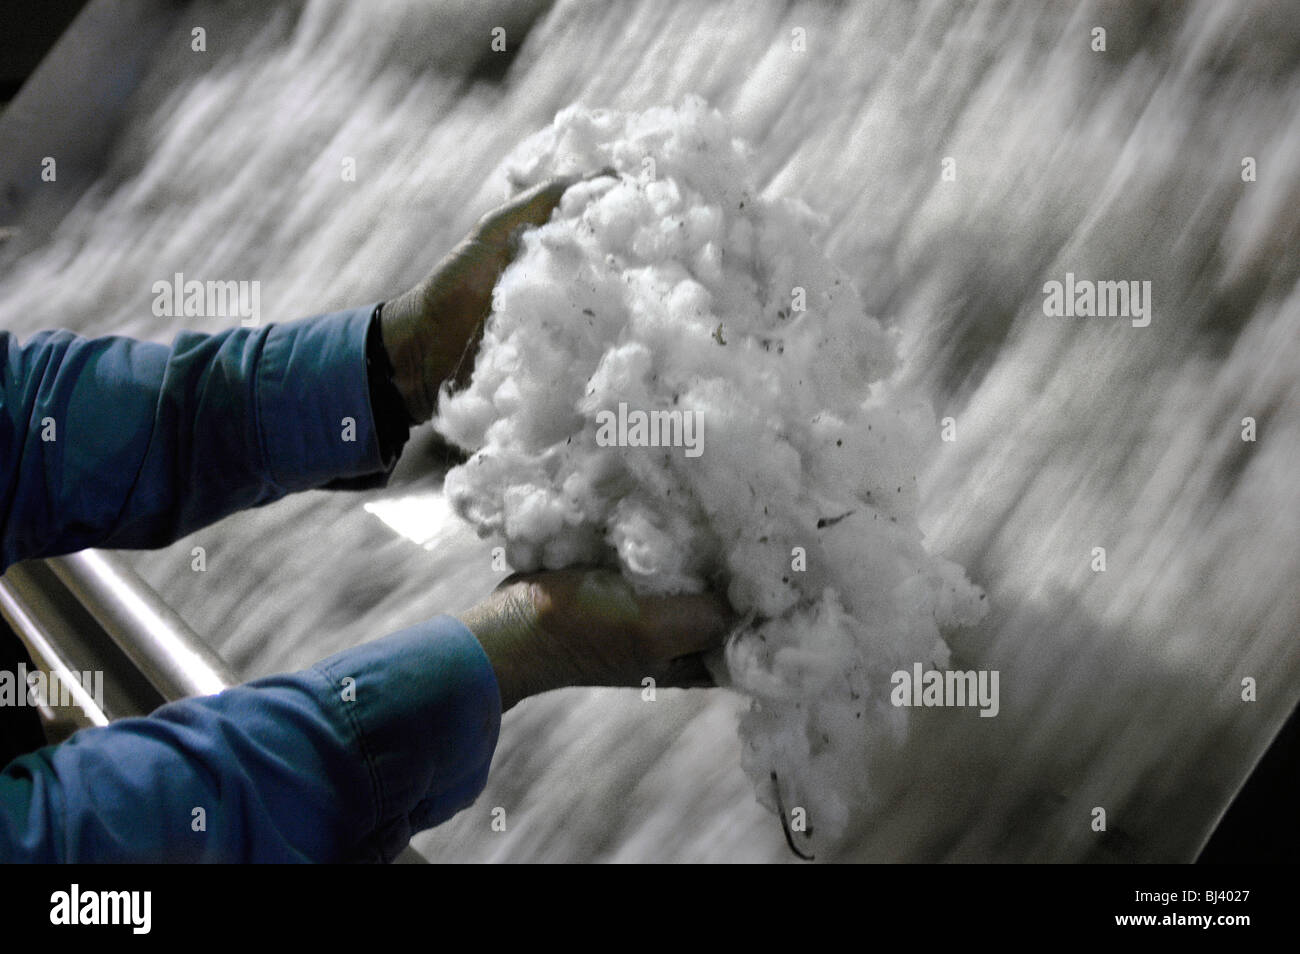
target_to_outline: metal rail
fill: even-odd
[[[104,708],[81,683],[71,663],[56,647],[40,623],[41,609],[27,598],[30,590],[20,582],[23,572],[19,570],[16,578],[6,577],[0,579],[0,613],[26,646],[34,662],[40,669],[56,674],[65,685],[69,686],[75,697],[75,705],[82,715],[81,723],[97,726],[107,725],[110,720]]]
[[[74,706],[46,706],[75,727],[103,725],[115,719],[146,714],[167,701],[219,691],[239,681],[229,669],[135,572],[113,554],[90,551],[51,560],[28,561],[12,566],[0,580],[0,612],[41,669],[58,675],[61,683],[71,690]],[[102,698],[94,699],[76,675],[91,672],[102,675]]]
[[[234,673],[139,576],[115,556],[101,551],[90,550],[45,561],[55,575],[167,701],[218,692],[239,682]]]

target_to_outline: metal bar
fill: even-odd
[[[117,557],[102,551],[89,550],[45,561],[53,572],[167,702],[195,695],[211,695],[240,681],[232,671],[146,583]]]
[[[11,628],[26,645],[34,660],[52,672],[89,674],[99,688],[95,694],[96,707],[110,720],[147,714],[169,700],[147,680],[135,665],[43,561],[33,560],[16,564],[0,580]],[[92,712],[86,713],[74,707],[58,712],[81,727],[100,724]],[[59,727],[46,722],[47,733],[58,734]]]
[[[7,576],[0,579],[0,613],[28,648],[34,663],[43,669],[56,674],[70,688],[87,725],[102,726],[109,724],[110,718],[74,675],[74,669],[49,639],[38,621],[37,612],[26,600],[21,588]]]

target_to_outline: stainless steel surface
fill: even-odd
[[[89,550],[46,561],[55,574],[167,701],[215,693],[238,682],[236,675],[140,577],[111,553]]]
[[[102,681],[98,707],[109,720],[146,714],[166,702],[167,698],[151,684],[53,572],[45,560],[31,560],[12,566],[0,580],[7,602],[13,609],[11,624],[36,661],[52,661],[60,673],[100,674]],[[99,719],[78,720],[78,725],[99,724]]]
[[[29,600],[33,592],[24,586],[25,570],[21,567],[14,567],[0,578],[0,613],[27,647],[34,663],[44,671],[56,673],[70,687],[85,726],[103,726],[110,722],[109,716],[73,675],[74,668],[56,644],[57,637],[49,635],[50,617]]]

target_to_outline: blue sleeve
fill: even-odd
[[[266,504],[294,491],[329,485],[363,486],[368,475],[387,476],[374,423],[366,367],[366,345],[373,305],[257,329],[237,328],[215,335],[181,332],[171,347],[116,336],[88,339],[63,331],[37,333],[21,347],[11,334],[0,332],[0,571],[17,560],[70,552],[88,547],[143,548],[162,546],[239,509]]]
[[[336,655],[303,672],[259,680],[215,695],[168,704],[150,716],[80,731],[66,742],[17,759],[0,773],[0,861],[59,861],[387,861],[395,857],[414,832],[436,825],[473,801],[483,787],[497,739],[501,713],[498,688],[489,661],[473,635],[454,618],[441,617]]]
[[[475,638],[456,620],[443,617],[327,659],[309,671],[260,680],[211,697],[180,701],[143,718],[119,721],[15,760],[0,773],[0,860],[214,860],[387,860],[395,856],[414,831],[435,825],[472,801],[483,786],[500,725],[500,696],[489,662]],[[42,332],[23,345],[0,332],[0,570],[16,560],[94,547],[160,546],[241,508],[265,504],[295,490],[382,481],[391,467],[376,435],[366,361],[373,308],[365,307],[286,324],[207,335],[183,332],[171,348],[120,337],[85,339],[66,332]]]

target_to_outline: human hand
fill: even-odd
[[[734,621],[727,603],[717,595],[639,596],[618,573],[607,570],[563,570],[510,577],[490,596],[459,617],[481,642],[496,672],[504,711],[527,696],[566,686],[640,686],[648,676],[660,687],[713,685],[699,654],[719,646]]]
[[[381,335],[394,371],[394,382],[412,419],[419,424],[432,418],[442,384],[465,385],[473,369],[473,356],[492,305],[492,292],[498,278],[515,256],[523,229],[547,222],[566,189],[582,177],[572,176],[544,181],[485,215],[462,241],[440,261],[425,279],[402,295],[384,304],[381,314]]]

